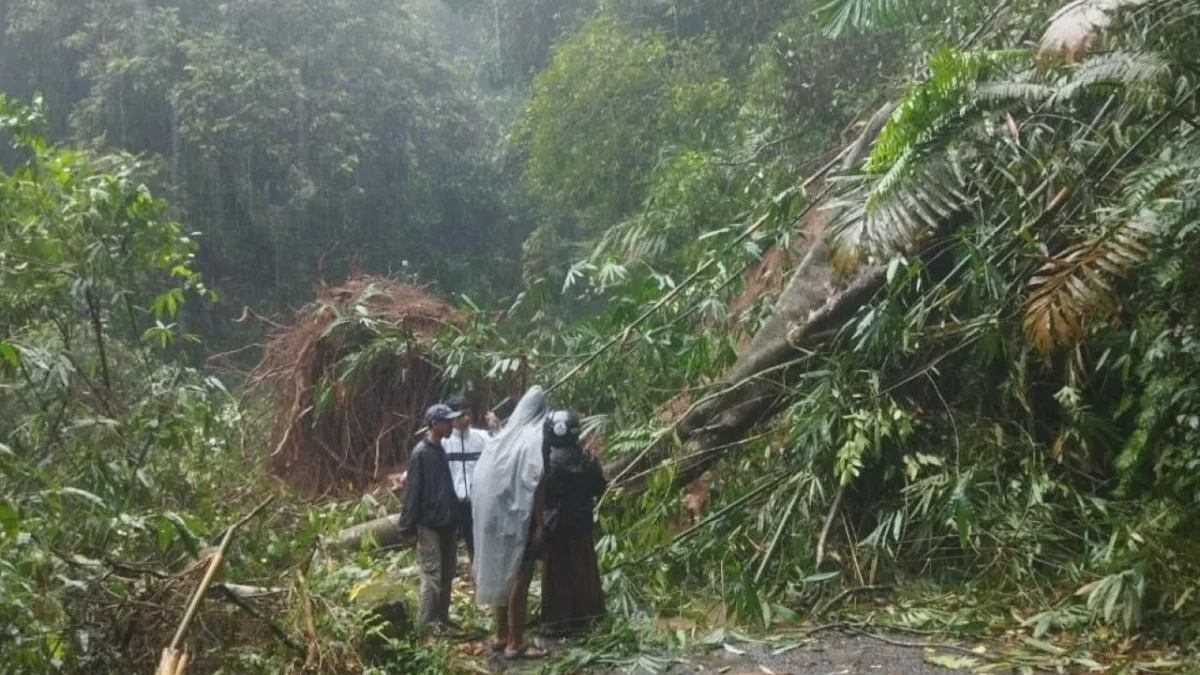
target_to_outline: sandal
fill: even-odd
[[[547,656],[548,652],[535,646],[530,646],[526,645],[515,651],[510,651],[505,648],[504,655],[505,660],[532,659],[538,659]]]

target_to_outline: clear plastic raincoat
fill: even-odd
[[[535,493],[544,471],[542,451],[543,441],[543,422],[549,411],[543,389],[535,386],[523,396],[506,425],[489,443],[475,467],[472,512],[474,524],[475,557],[474,570],[477,603],[495,606],[505,606],[522,563],[533,513]]]

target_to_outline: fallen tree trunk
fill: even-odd
[[[683,453],[688,459],[679,461],[674,482],[681,487],[689,484],[731,451],[737,449],[749,430],[771,418],[779,409],[783,395],[804,369],[797,357],[830,338],[885,285],[886,265],[864,265],[850,275],[839,275],[834,268],[831,248],[824,234],[824,226],[833,214],[825,213],[811,219],[807,233],[813,242],[776,302],[772,314],[715,388],[715,392],[693,405],[677,423],[674,437],[664,437],[637,457],[617,460],[605,467],[615,487],[638,490],[642,481],[621,482],[630,476],[644,472],[670,458],[672,447],[677,439],[684,444]],[[842,171],[851,170],[863,158],[894,108],[890,102],[873,115],[860,135],[843,154]]]
[[[379,548],[391,548],[405,545],[404,538],[399,528],[400,515],[389,515],[346,528],[340,531],[337,536],[327,543],[333,548],[342,549],[354,549],[359,548],[364,539],[370,537]]]
[[[829,270],[828,250],[825,242],[819,242],[805,261],[812,261],[807,269],[803,263],[781,298],[800,299],[793,305],[806,319],[792,323],[782,336],[759,343],[757,351],[751,345],[726,376],[724,392],[693,408],[681,421],[680,431],[694,457],[676,467],[676,483],[683,486],[691,483],[728,452],[739,447],[738,442],[753,428],[764,423],[777,413],[786,392],[806,368],[798,358],[804,349],[813,349],[832,337],[885,284],[886,268],[882,266],[865,266],[853,275],[847,284],[827,295],[812,287],[794,290],[790,287],[798,281],[814,281]],[[803,300],[817,300],[815,309]],[[719,451],[702,452],[710,448],[723,448]]]

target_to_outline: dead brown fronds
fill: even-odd
[[[1052,17],[1042,37],[1038,54],[1039,61],[1061,56],[1070,61],[1075,60],[1092,49],[1095,44],[1098,35],[1108,27],[1112,20],[1112,15],[1120,10],[1147,4],[1147,0],[1073,0],[1063,5]]]
[[[1040,351],[1049,352],[1059,346],[1073,346],[1083,339],[1090,322],[1112,318],[1119,312],[1119,302],[1113,284],[1148,256],[1146,242],[1153,232],[1152,224],[1133,219],[1120,223],[1105,236],[1093,238],[1071,245],[1055,256],[1048,259],[1029,282],[1029,293],[1023,325],[1026,336]]]

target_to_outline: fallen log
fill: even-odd
[[[265,587],[228,583],[219,583],[211,585],[210,594],[219,595],[223,596],[230,593],[243,600],[247,600],[279,595],[287,593],[288,588]]]
[[[399,528],[400,515],[394,514],[379,518],[346,528],[340,531],[337,536],[328,542],[332,548],[343,549],[354,549],[359,547],[366,538],[371,537],[379,548],[390,548],[404,545],[404,538]]]
[[[785,393],[805,369],[801,348],[811,349],[819,346],[835,334],[885,284],[886,268],[882,266],[863,266],[842,288],[831,288],[818,282],[830,269],[828,245],[823,241],[816,244],[781,297],[795,313],[790,316],[808,316],[803,320],[790,322],[782,336],[761,341],[755,340],[726,376],[723,393],[696,407],[682,419],[680,426],[681,437],[686,440],[689,453],[697,453],[707,448],[723,447],[722,451],[702,454],[677,466],[675,481],[680,486],[689,484],[729,452],[738,448],[738,442],[753,428],[764,423],[778,412]],[[797,281],[813,285],[793,289]]]

